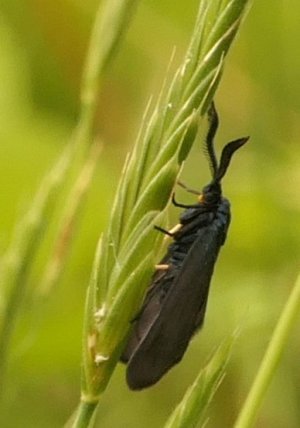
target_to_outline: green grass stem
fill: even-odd
[[[275,328],[268,347],[249,393],[233,428],[249,428],[253,426],[257,418],[259,409],[261,406],[266,393],[282,357],[283,353],[286,348],[291,332],[295,325],[300,313],[300,275],[297,280]]]

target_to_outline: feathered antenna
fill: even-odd
[[[209,127],[205,140],[204,145],[204,152],[208,160],[211,172],[213,179],[215,178],[218,170],[218,164],[214,148],[214,138],[218,128],[219,120],[217,112],[215,108],[214,102],[212,102],[208,111],[208,115]]]
[[[242,146],[248,141],[249,137],[243,137],[228,143],[223,149],[222,151],[219,168],[216,172],[214,179],[215,182],[220,182],[226,172],[233,154],[234,152]]]

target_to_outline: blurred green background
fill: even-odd
[[[224,193],[231,199],[233,220],[227,243],[221,254],[213,280],[205,327],[192,343],[182,363],[171,371],[157,386],[139,393],[130,392],[125,383],[123,366],[119,366],[101,402],[96,426],[104,428],[135,427],[160,427],[217,345],[238,326],[241,330],[225,379],[210,408],[208,427],[231,427],[254,377],[275,323],[286,300],[299,269],[300,231],[300,198],[297,193],[300,186],[300,66],[299,41],[300,4],[297,0],[269,2],[255,2],[227,59],[225,71],[216,99],[221,121],[218,139],[218,148],[231,139],[246,135],[252,136],[249,144],[236,155],[224,182]],[[121,49],[111,67],[102,89],[97,122],[98,131],[106,142],[86,205],[62,282],[46,304],[37,309],[28,294],[25,299],[14,336],[9,362],[9,379],[5,392],[4,427],[61,427],[78,403],[80,379],[81,335],[85,293],[97,239],[109,219],[111,204],[125,156],[132,146],[145,105],[150,95],[158,93],[174,44],[177,48],[175,63],[180,61],[193,27],[198,1],[147,0],[140,5]],[[41,179],[54,162],[68,140],[78,115],[80,78],[91,27],[98,4],[97,0],[26,0],[2,0],[0,7],[0,199],[1,213],[0,248],[2,253],[9,243],[15,223],[27,209]],[[260,414],[257,428],[300,427],[300,326],[294,331]],[[184,181],[193,187],[201,188],[210,179],[199,141],[195,146],[183,172]],[[30,278],[30,287],[39,287],[37,272]],[[178,189],[178,200],[191,197]],[[172,210],[174,222],[179,212]]]

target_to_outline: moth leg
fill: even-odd
[[[169,237],[173,237],[173,232],[171,231],[169,231],[156,225],[155,224],[154,228],[159,231],[166,235],[171,236]]]
[[[170,230],[169,231],[165,229],[155,225],[154,228],[159,231],[163,233],[168,236],[173,237],[174,237],[174,234],[181,229],[182,225],[181,223],[180,223],[176,225]]]
[[[187,192],[198,195],[198,196],[202,193],[197,190],[190,188],[183,183],[184,182],[178,181],[177,180],[177,184],[181,187],[184,188]]]
[[[173,193],[172,196],[172,202],[174,206],[182,208],[194,208],[199,206],[199,204],[188,205],[184,204],[178,203],[175,198],[175,193]],[[199,195],[201,195],[200,193]]]
[[[157,264],[159,265],[155,265],[155,269],[158,270],[165,271],[169,269],[169,265],[167,264]]]

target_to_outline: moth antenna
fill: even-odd
[[[228,143],[223,149],[222,151],[219,168],[218,169],[214,181],[219,182],[220,182],[226,173],[227,170],[234,152],[244,145],[249,139],[249,137],[243,137]]]
[[[201,192],[197,191],[199,190],[192,189],[187,186],[182,182],[181,181],[177,181],[177,184],[188,192],[194,194],[199,195],[197,196],[201,195]]]
[[[204,152],[208,160],[211,173],[213,178],[215,178],[218,170],[218,164],[214,148],[214,138],[216,134],[219,124],[219,120],[217,112],[215,108],[214,102],[212,102],[209,108],[208,113],[209,128],[204,142]]]

